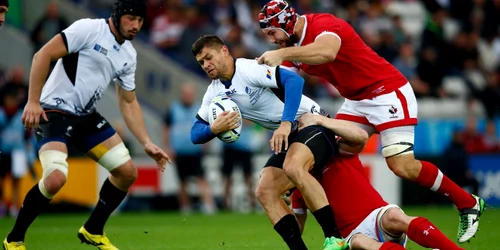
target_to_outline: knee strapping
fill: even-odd
[[[130,155],[128,150],[123,143],[120,143],[112,148],[99,159],[98,162],[99,164],[109,171],[110,171],[124,164],[131,159]]]
[[[382,135],[382,144],[384,145],[382,149],[382,153],[383,157],[387,158],[389,157],[407,154],[412,154],[414,145],[414,133],[389,133],[391,134]]]
[[[56,150],[47,150],[40,153],[40,160],[43,170],[43,174],[38,184],[38,186],[42,194],[47,198],[51,199],[56,194],[50,194],[46,189],[44,185],[45,178],[49,175],[56,170],[58,170],[64,174],[66,178],[68,174],[68,164],[66,160],[67,158],[67,154]]]

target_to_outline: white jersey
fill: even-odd
[[[133,91],[135,88],[136,52],[130,41],[125,41],[122,45],[117,42],[106,19],[82,19],[75,22],[61,33],[68,52],[66,56],[58,60],[56,65],[44,86],[41,95],[41,104],[44,109],[59,110],[78,116],[89,114],[95,111],[95,105],[112,80],[116,81],[125,91]]]
[[[198,112],[198,117],[208,122],[209,110],[210,103],[215,96],[229,96],[238,105],[243,118],[247,119],[256,123],[269,130],[274,130],[278,128],[281,122],[284,109],[284,103],[278,96],[284,96],[283,90],[279,88],[276,77],[276,68],[258,64],[256,60],[244,59],[237,59],[235,63],[235,72],[228,88],[219,79],[215,80],[209,85],[205,94],[200,108]],[[310,98],[302,95],[301,103],[295,118],[297,120],[305,113],[320,113],[320,106]]]

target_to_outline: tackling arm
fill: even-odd
[[[141,144],[144,146],[149,143],[151,143],[151,140],[146,129],[143,117],[142,111],[138,102],[134,91],[127,91],[123,89],[117,85],[116,87],[117,91],[118,103],[122,116],[127,126]]]
[[[293,46],[285,48],[280,49],[282,54],[282,59],[287,61],[300,62],[311,65],[316,65],[323,64],[334,61],[342,43],[341,42],[340,39],[336,36],[329,34],[325,34],[317,37],[313,43],[303,46]]]
[[[331,130],[335,132],[340,138],[338,142],[339,148],[341,150],[353,154],[358,154],[362,152],[367,142],[369,137],[366,131],[360,128],[351,122],[347,121],[320,116],[318,123],[318,125],[322,126]]]

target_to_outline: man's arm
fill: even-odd
[[[135,91],[127,91],[116,85],[118,104],[123,118],[127,126],[134,135],[139,142],[144,146],[152,142],[147,132],[143,117],[142,111],[136,97]]]
[[[39,103],[40,101],[41,92],[48,74],[50,65],[51,62],[63,57],[69,53],[66,46],[62,35],[58,34],[53,38],[35,54],[32,61],[32,65],[29,80],[28,102]]]
[[[345,152],[353,154],[357,154],[361,153],[364,149],[369,138],[368,133],[351,122],[343,120],[328,118],[329,117],[319,116],[321,117],[318,123],[318,125],[322,126],[331,130],[337,134],[340,138],[338,142],[339,149]]]
[[[303,46],[294,46],[283,48],[279,50],[282,55],[282,59],[286,61],[300,62],[311,65],[316,65],[323,64],[334,61],[341,46],[341,40],[337,36],[328,33],[323,35],[318,36],[314,42],[310,44]]]
[[[204,144],[216,137],[216,135],[211,129],[209,124],[201,119],[202,118],[197,118],[191,129],[191,140],[193,144]]]

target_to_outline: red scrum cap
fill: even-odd
[[[298,16],[294,8],[289,5],[286,1],[280,0],[273,0],[264,5],[259,14],[259,22],[261,29],[265,29],[274,28],[283,30],[288,36],[292,35]]]

